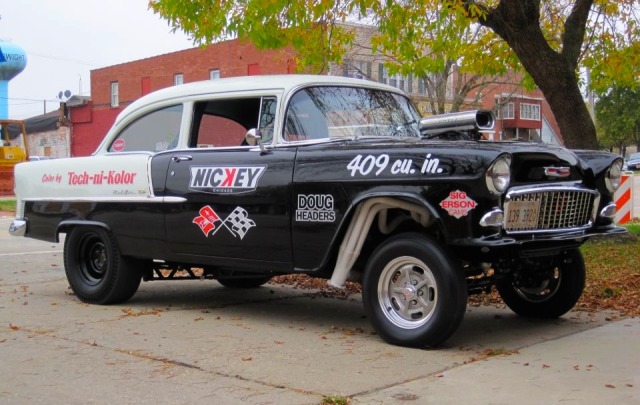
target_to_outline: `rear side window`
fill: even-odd
[[[177,146],[179,135],[183,108],[181,104],[157,110],[145,115],[131,123],[121,131],[108,148],[108,152],[120,152],[143,151],[158,152],[173,149]]]

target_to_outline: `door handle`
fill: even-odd
[[[188,155],[176,155],[172,157],[172,161],[175,162],[186,161],[190,161],[193,159],[192,156]]]

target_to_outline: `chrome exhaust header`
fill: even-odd
[[[420,129],[421,135],[425,136],[442,133],[448,131],[473,131],[477,132],[484,131],[491,131],[495,126],[495,118],[493,112],[486,110],[474,110],[426,117],[420,120]]]

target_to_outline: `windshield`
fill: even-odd
[[[420,117],[416,110],[407,98],[398,94],[379,90],[360,88],[327,86],[306,88],[297,92],[290,100],[285,119],[284,139],[290,141],[339,137],[372,136],[405,136],[416,137],[420,136],[418,125]]]

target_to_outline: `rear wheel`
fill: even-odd
[[[539,261],[537,265],[519,272],[513,277],[503,280],[496,284],[497,289],[504,302],[512,311],[521,316],[537,318],[556,318],[562,316],[573,308],[579,299],[584,289],[586,275],[584,262],[581,252],[577,249],[573,249],[545,263]]]
[[[141,281],[141,269],[139,261],[121,256],[117,245],[112,235],[106,229],[90,227],[76,227],[69,232],[65,240],[64,253],[65,272],[70,285],[74,293],[81,301],[94,304],[112,304],[126,301],[134,295],[138,288]]]
[[[415,347],[436,346],[442,343],[456,331],[465,313],[467,300],[467,287],[462,271],[457,268],[441,248],[433,241],[419,234],[402,234],[391,238],[381,244],[374,252],[367,264],[363,281],[363,302],[368,316],[378,334],[387,342],[398,345]]]

